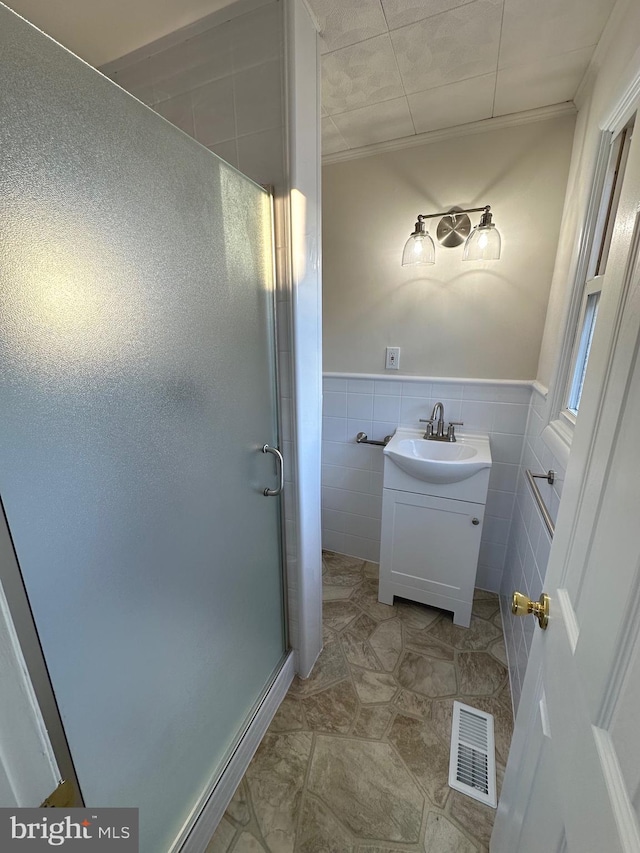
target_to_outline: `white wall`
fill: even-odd
[[[294,441],[297,489],[295,493],[297,524],[296,604],[299,621],[298,670],[302,677],[308,676],[322,648],[322,576],[320,512],[321,482],[320,460],[322,400],[322,362],[321,267],[320,89],[318,38],[314,23],[304,0],[292,0],[287,5],[289,146],[290,183],[291,251],[292,370],[294,385]]]
[[[398,425],[419,426],[419,418],[428,417],[435,402],[444,402],[446,420],[464,421],[465,426],[457,429],[489,433],[493,460],[479,559],[476,586],[497,592],[500,588],[523,441],[527,420],[531,390],[528,383],[509,382],[493,383],[455,381],[441,382],[424,379],[371,379],[336,375],[324,379],[323,458],[323,541],[325,548],[376,562],[379,561],[382,496],[382,447],[355,444],[355,435],[362,430],[371,438],[380,439],[394,431]]]
[[[401,346],[401,374],[531,380],[535,377],[555,254],[571,150],[574,116],[567,115],[542,121],[498,129],[326,166],[323,170],[324,220],[324,370],[358,373],[384,373],[384,347]],[[462,262],[462,247],[447,249],[436,243],[436,265],[428,267],[400,267],[402,248],[419,214],[490,203],[503,238],[502,259],[497,262]]]
[[[557,257],[555,265],[537,375],[542,384],[551,387],[556,382],[557,354],[562,343],[578,256],[580,230],[584,223],[599,142],[600,129],[604,126],[613,103],[628,86],[636,52],[640,50],[640,5],[634,0],[618,0],[596,50],[582,89],[575,100],[579,108]]]
[[[577,100],[579,108],[561,230],[537,375],[541,386],[549,386],[547,399],[534,392],[525,443],[501,592],[501,599],[514,706],[517,708],[535,622],[512,617],[509,607],[511,593],[515,588],[537,599],[544,585],[550,547],[539,512],[533,502],[524,474],[527,467],[542,472],[553,467],[558,474],[554,491],[543,485],[547,505],[555,518],[558,508],[570,446],[559,444],[545,427],[558,417],[558,387],[564,387],[565,377],[561,372],[561,355],[568,324],[582,229],[584,225],[602,128],[608,127],[613,105],[629,85],[632,73],[637,70],[640,47],[640,5],[632,0],[619,0],[606,27]]]
[[[357,431],[379,440],[400,425],[417,425],[419,418],[428,416],[435,401],[444,401],[446,419],[465,421],[462,430],[489,432],[494,459],[477,578],[478,586],[498,592],[501,585],[531,391],[529,382],[535,374],[556,247],[575,117],[568,115],[326,166],[323,171],[324,211],[324,312],[323,547],[377,562],[379,558],[382,487],[382,450],[355,444]],[[455,205],[491,204],[503,236],[503,254],[499,263],[463,263],[461,248],[448,250],[437,245],[436,265],[419,271],[399,266],[402,248],[417,215]],[[384,371],[384,349],[388,344],[401,346],[400,371]],[[385,374],[375,381],[362,374]],[[368,253],[352,254],[370,244]]]

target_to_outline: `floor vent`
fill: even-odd
[[[449,773],[449,786],[469,796],[494,808],[497,807],[494,729],[494,719],[492,715],[454,700],[452,734]]]

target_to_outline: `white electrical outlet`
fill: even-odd
[[[386,347],[386,361],[385,365],[386,369],[399,369],[400,353],[400,347]]]

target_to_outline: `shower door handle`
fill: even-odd
[[[282,454],[278,449],[265,444],[262,448],[263,453],[272,453],[276,458],[278,468],[279,484],[276,489],[265,488],[263,492],[263,496],[277,496],[282,493],[284,486],[284,462]]]

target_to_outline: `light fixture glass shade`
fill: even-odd
[[[402,258],[402,266],[419,265],[433,265],[435,262],[435,248],[433,240],[427,231],[410,235],[404,247]]]
[[[463,261],[492,260],[497,260],[500,258],[501,246],[501,239],[499,231],[493,223],[482,224],[482,221],[478,226],[474,227],[466,241],[463,254]]]

